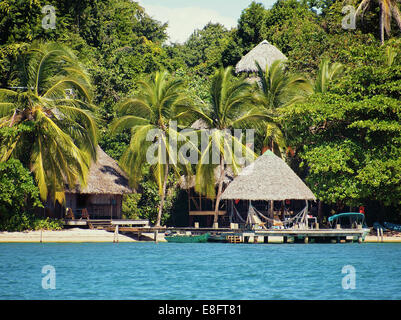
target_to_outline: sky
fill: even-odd
[[[168,22],[169,26],[167,32],[170,38],[168,42],[177,42],[181,43],[185,42],[195,29],[201,29],[209,22],[215,23],[219,22],[229,29],[235,27],[243,9],[249,6],[252,0],[137,0],[139,3],[151,17],[162,22]],[[276,0],[259,0],[258,3],[262,3],[265,8],[270,8]]]

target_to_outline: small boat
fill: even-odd
[[[381,230],[380,229],[384,231],[387,229],[378,222],[374,222],[373,225],[373,229],[377,230]]]
[[[384,227],[390,230],[395,231],[401,232],[401,225],[396,224],[387,222],[384,222]]]
[[[227,237],[226,239],[226,235],[218,234],[213,234],[209,236],[208,241],[209,242],[228,242]]]
[[[177,234],[173,235],[165,236],[165,238],[167,242],[178,243],[203,243],[207,242],[210,235],[210,233],[205,233],[201,235],[185,235]]]
[[[364,226],[365,226],[365,218],[364,214],[360,213],[352,212],[348,212],[346,213],[342,213],[331,216],[328,219],[329,224],[333,227],[338,224],[340,224],[342,228],[351,228],[356,224],[360,224]]]

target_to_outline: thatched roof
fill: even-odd
[[[196,187],[195,186],[196,176],[194,175],[190,177],[182,176],[181,176],[178,183],[181,189],[187,189],[185,190]],[[234,174],[231,168],[227,167],[226,167],[223,181],[225,184],[229,184],[234,178]],[[216,166],[214,170],[216,185],[220,175],[220,166]]]
[[[266,40],[264,40],[244,56],[241,59],[237,64],[235,69],[236,73],[245,72],[257,72],[258,70],[255,63],[256,60],[264,71],[267,65],[270,66],[276,60],[287,60],[287,57],[277,48]]]
[[[285,162],[269,150],[258,158],[250,165],[243,169],[239,175],[230,183],[222,195],[222,199],[235,199],[258,200],[316,200],[316,198],[309,188],[305,184]]]
[[[97,149],[97,162],[91,165],[89,173],[87,186],[82,191],[79,185],[72,190],[67,187],[66,192],[72,193],[93,194],[118,194],[131,193],[134,191],[129,187],[128,180],[126,175],[114,159],[109,156],[99,147]]]

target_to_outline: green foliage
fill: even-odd
[[[123,196],[122,209],[122,215],[124,219],[140,219],[141,215],[141,208],[138,207],[138,203],[141,197],[141,194],[137,193],[132,193],[134,194],[126,194]]]
[[[217,24],[208,23],[203,29],[195,31],[183,45],[177,45],[173,46],[174,58],[181,58],[188,68],[191,68],[190,73],[209,75],[215,71],[215,68],[222,66],[222,54],[229,42],[229,31],[222,25],[217,23]]]
[[[290,107],[283,110],[288,126],[292,128],[289,142],[298,149],[298,156],[303,160],[307,175],[306,180],[319,198],[329,203],[356,205],[373,198],[384,205],[399,205],[401,197],[401,156],[401,122],[400,87],[401,80],[400,65],[386,64],[382,56],[386,48],[376,48],[365,53],[370,55],[368,61],[375,61],[375,67],[370,64],[351,69],[326,93],[313,95],[307,103]]]
[[[37,187],[34,183],[33,178],[28,170],[24,168],[20,161],[15,159],[11,159],[6,162],[0,162],[0,214],[2,218],[6,218],[11,215],[20,213],[24,211],[28,211],[35,207],[43,207],[39,199],[39,191]]]
[[[32,214],[28,214],[24,212],[25,213],[19,214],[15,214],[11,216],[7,219],[0,220],[0,230],[11,232],[17,232],[35,230],[63,230],[63,222],[62,220],[46,218],[38,218]]]
[[[17,135],[8,135],[6,139],[1,139],[0,150],[0,162],[13,157],[21,159],[29,159],[29,165],[35,176],[42,200],[46,200],[49,194],[54,201],[64,202],[65,181],[72,187],[78,180],[85,185],[91,159],[96,159],[97,133],[97,127],[91,112],[94,108],[92,104],[92,89],[89,77],[73,53],[66,47],[53,43],[34,43],[22,58],[21,69],[18,76],[24,89],[0,89],[0,128],[8,127],[29,126],[33,129],[28,132],[16,129]],[[67,96],[66,89],[73,90],[73,94]]]
[[[140,208],[140,213],[139,217],[143,219],[149,219],[150,222],[154,224],[157,223],[159,206],[160,202],[159,190],[157,185],[153,179],[150,174],[146,174],[143,179],[140,186],[141,192],[141,197],[138,203],[138,207]],[[176,180],[174,175],[170,174],[168,178],[168,182],[166,188],[166,196],[164,200],[163,211],[160,222],[160,225],[166,225],[170,218],[173,213],[172,210],[178,194],[178,190],[176,184]]]
[[[153,224],[157,223],[157,219],[160,201],[159,189],[148,170],[145,169],[144,177],[138,188],[138,193],[124,195],[123,200],[122,212],[124,217],[128,219],[148,219]],[[175,206],[178,199],[179,191],[176,186],[175,178],[173,174],[169,174],[166,190],[166,194],[161,221],[161,225],[166,225],[171,218]]]
[[[266,22],[266,16],[267,12],[264,7],[261,3],[257,3],[253,1],[247,8],[243,10],[239,19],[238,24],[238,29],[237,33],[239,38],[242,40],[242,44],[247,51],[252,49],[253,44],[261,42],[263,40],[262,29]]]
[[[0,230],[9,231],[14,231],[37,230],[43,229],[50,230],[60,230],[63,225],[62,221],[57,220],[53,220],[49,218],[39,218],[34,215],[34,211],[44,207],[39,198],[39,189],[34,183],[34,179],[28,170],[16,159],[11,159],[6,162],[0,163]]]

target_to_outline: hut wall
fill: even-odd
[[[116,215],[118,219],[121,219],[122,213],[122,202],[123,196],[121,195],[115,195],[116,203]]]
[[[119,219],[121,218],[122,195],[106,194],[91,194],[88,199],[90,214],[92,219],[101,218],[109,218],[111,217]]]
[[[70,208],[75,212],[77,208],[77,198],[76,194],[70,193],[65,193],[65,197],[66,203],[65,207],[68,208]]]

